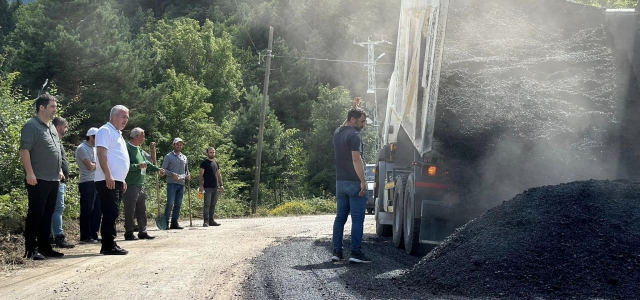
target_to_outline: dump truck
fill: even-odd
[[[452,221],[455,217],[455,197],[451,197],[452,193],[450,180],[446,169],[444,156],[439,151],[439,143],[434,140],[435,116],[449,5],[449,0],[402,0],[396,47],[395,66],[389,83],[385,117],[382,126],[382,146],[377,155],[378,159],[375,170],[375,188],[374,192],[375,206],[376,233],[381,236],[392,236],[394,245],[413,255],[420,254],[420,244],[438,244],[459,225]]]

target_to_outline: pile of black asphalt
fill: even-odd
[[[589,180],[530,189],[464,225],[428,254],[411,270],[399,278],[398,284],[425,295],[455,295],[472,298],[557,299],[637,299],[640,295],[640,207],[640,183]]]

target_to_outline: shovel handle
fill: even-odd
[[[193,227],[192,222],[192,210],[190,194],[190,180],[187,180],[187,192],[188,196],[189,212],[190,227]]]

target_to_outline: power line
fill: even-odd
[[[346,59],[337,53],[330,47],[326,44],[323,38],[319,35],[318,36],[320,40],[326,48],[327,48],[333,53],[337,56],[346,61]],[[299,15],[298,14],[298,18],[313,32],[315,32],[315,30],[311,28],[305,20]]]
[[[245,26],[243,26],[248,37],[249,38],[252,45],[256,53],[259,54],[259,51],[258,51],[256,46],[251,37],[247,27]],[[237,0],[234,0],[234,1],[236,5],[236,9],[238,9],[238,5]],[[242,17],[246,19],[246,16],[244,16]]]
[[[369,62],[359,61],[342,60],[334,59],[321,58],[305,57],[294,56],[276,55],[271,56],[273,57],[288,58],[303,59],[317,61],[337,62],[352,63],[362,64],[366,64]],[[376,63],[379,64],[386,64],[390,65],[393,63]]]

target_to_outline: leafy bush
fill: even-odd
[[[334,200],[328,199],[318,198],[314,198],[309,200],[298,200],[285,203],[277,207],[269,212],[270,215],[275,216],[302,215],[332,214],[336,212],[336,205]]]
[[[217,203],[216,210],[216,218],[234,218],[241,217],[245,216],[249,214],[249,206],[245,202],[225,197],[220,197]]]
[[[270,210],[266,207],[262,206],[258,206],[260,207],[257,207],[256,212],[253,216],[258,217],[266,217],[270,216]]]
[[[23,222],[27,213],[28,204],[26,190],[14,189],[8,194],[0,195],[0,234],[10,233],[11,234],[18,234],[23,232]]]
[[[335,200],[331,199],[314,198],[308,201],[308,203],[312,206],[313,210],[313,214],[335,214],[337,210],[336,204]]]
[[[313,208],[308,204],[302,201],[292,201],[283,204],[270,211],[270,214],[274,216],[302,215],[307,215],[312,213]]]

